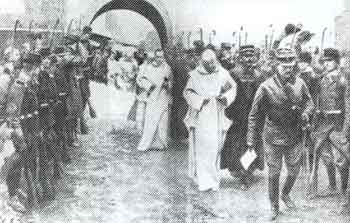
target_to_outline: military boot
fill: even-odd
[[[292,176],[288,175],[286,180],[282,191],[281,199],[287,207],[293,209],[297,207],[290,197],[290,195],[289,195],[294,185],[297,178],[296,176]]]
[[[269,177],[268,187],[269,193],[269,197],[271,204],[271,220],[276,220],[279,214],[279,176],[271,176],[273,177]]]
[[[341,179],[341,189],[342,195],[346,196],[348,184],[349,176],[349,168],[344,168],[339,170]]]

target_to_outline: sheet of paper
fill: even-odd
[[[247,170],[257,157],[257,155],[255,151],[254,150],[252,151],[247,150],[247,152],[242,156],[240,160],[242,165],[245,170]]]

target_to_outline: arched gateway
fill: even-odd
[[[90,22],[90,25],[101,15],[106,12],[114,10],[129,10],[137,13],[141,15],[151,22],[157,31],[160,39],[161,44],[163,48],[171,41],[172,35],[172,24],[170,18],[166,9],[156,0],[112,0],[107,3],[100,8],[95,14]]]

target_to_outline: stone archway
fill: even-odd
[[[141,15],[151,22],[155,28],[159,36],[162,48],[165,48],[170,42],[172,38],[172,24],[169,16],[166,9],[159,4],[156,3],[155,0],[112,0],[103,5],[94,15],[90,22],[90,26],[94,22],[96,18],[105,13],[112,10],[129,10],[137,13]]]

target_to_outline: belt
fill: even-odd
[[[18,117],[8,118],[0,118],[0,122],[2,122],[12,120],[24,120],[29,119],[40,114],[39,113],[37,110],[31,113],[25,114],[27,115],[22,115]]]
[[[342,114],[342,111],[340,110],[329,110],[327,111],[323,111],[323,114],[328,115],[333,115]]]

